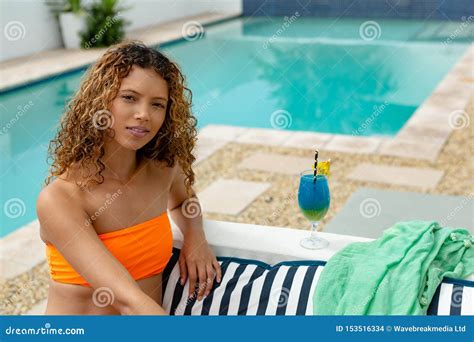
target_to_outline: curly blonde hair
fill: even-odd
[[[117,95],[121,82],[130,72],[133,64],[143,68],[152,68],[167,82],[169,89],[169,99],[164,123],[155,137],[148,143],[137,151],[137,158],[145,157],[152,160],[163,161],[171,168],[177,160],[182,168],[185,175],[185,185],[189,194],[196,178],[191,166],[195,159],[192,152],[196,142],[196,119],[191,112],[192,93],[185,85],[185,79],[178,66],[161,53],[147,46],[139,41],[125,41],[109,48],[99,60],[89,68],[82,81],[79,90],[68,104],[67,109],[61,120],[59,131],[54,139],[50,142],[49,151],[49,156],[52,160],[50,171],[45,183],[49,184],[53,178],[62,175],[73,165],[80,166],[82,181],[76,181],[78,185],[85,186],[92,182],[100,184],[105,180],[101,172],[106,168],[101,159],[105,153],[103,148],[107,130],[100,129],[94,121],[99,113],[109,109],[112,101]]]

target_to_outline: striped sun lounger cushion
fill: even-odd
[[[463,315],[461,316],[470,315],[474,315],[474,281],[446,278],[445,278],[438,288],[428,309],[427,314],[430,315]]]
[[[171,259],[163,273],[163,307],[170,315],[311,315],[313,311],[313,293],[320,275],[324,268],[325,261],[292,261],[282,262],[272,266],[260,261],[227,257],[217,257],[222,269],[222,280],[220,284],[215,282],[211,293],[201,301],[197,301],[195,295],[188,298],[189,288],[189,281],[183,287],[179,282],[179,249],[175,248]],[[438,289],[428,310],[428,315],[473,315],[473,299],[474,282],[447,279]]]
[[[218,257],[222,272],[222,280],[220,284],[215,282],[211,293],[200,302],[194,298],[188,299],[189,287],[189,281],[182,287],[179,282],[179,266],[177,262],[180,251],[175,249],[172,257],[163,274],[163,307],[172,315],[312,315],[312,297],[317,280],[322,270],[324,262],[316,261],[302,261],[284,262],[271,266],[260,261],[225,257]]]

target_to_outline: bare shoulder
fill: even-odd
[[[86,217],[81,200],[82,197],[80,187],[73,182],[71,182],[58,178],[43,188],[38,197],[36,205],[36,209],[41,228],[40,233],[43,240],[47,239],[46,227],[51,228],[57,222],[67,216],[71,217]]]
[[[63,204],[64,202],[72,204],[73,203],[72,199],[77,199],[80,191],[79,186],[71,182],[58,178],[53,181],[42,189],[38,197],[37,206],[38,208],[42,208],[46,205]]]

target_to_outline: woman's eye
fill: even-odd
[[[134,99],[132,96],[128,96],[125,95],[121,97],[128,101],[130,101]]]
[[[152,104],[155,106],[161,108],[165,108],[163,104],[159,103],[154,103],[156,104]]]

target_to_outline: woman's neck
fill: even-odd
[[[105,166],[103,173],[104,178],[109,178],[117,180],[125,184],[133,178],[139,168],[140,161],[137,157],[137,152],[133,150],[127,149],[118,144],[114,141],[111,141],[104,144],[104,156],[101,158]]]

